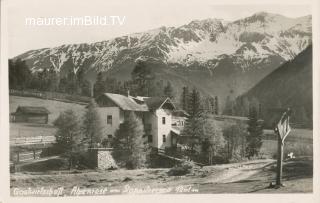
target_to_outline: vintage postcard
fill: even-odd
[[[6,202],[65,201],[92,200],[111,201],[115,198],[128,198],[123,201],[143,201],[139,198],[164,198],[168,201],[176,201],[176,197],[184,201],[260,201],[273,201],[272,197],[284,202],[317,202],[319,198],[319,178],[316,171],[319,158],[317,131],[318,73],[315,66],[319,66],[319,40],[318,2],[314,1],[240,1],[236,4],[230,1],[158,1],[97,1],[1,0],[1,150],[3,174],[0,201]]]

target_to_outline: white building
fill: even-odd
[[[145,132],[148,138],[148,142],[152,144],[153,147],[163,149],[169,147],[173,147],[177,145],[177,139],[185,123],[188,114],[182,110],[178,110],[169,98],[147,97],[139,97],[125,96],[117,94],[105,93],[97,98],[96,100],[99,107],[99,113],[104,125],[104,133],[108,139],[112,139],[119,128],[120,124],[123,123],[125,118],[129,112],[135,112],[143,121]]]

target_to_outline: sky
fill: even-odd
[[[7,27],[8,43],[8,56],[13,57],[29,50],[42,48],[59,46],[65,44],[97,42],[132,33],[141,32],[156,28],[163,26],[180,26],[197,19],[216,18],[231,21],[250,16],[255,13],[263,11],[273,13],[277,13],[285,16],[294,18],[311,14],[311,7],[306,4],[292,4],[293,0],[288,4],[259,4],[244,0],[244,4],[240,5],[216,5],[208,0],[199,0],[194,3],[185,3],[181,0],[177,0],[165,3],[160,3],[153,1],[143,2],[143,0],[136,2],[123,0],[117,1],[110,0],[104,1],[94,0],[86,1],[72,0],[66,1],[58,0],[54,1],[40,0],[28,0],[22,1],[14,0],[6,1],[6,6]],[[44,17],[100,16],[125,16],[124,25],[94,26],[27,26],[24,18],[31,17],[35,18]],[[310,0],[306,0],[302,2],[307,4]],[[267,2],[274,2],[270,0]],[[229,0],[223,1],[228,2]]]

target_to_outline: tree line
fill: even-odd
[[[168,97],[174,100],[175,96],[175,92],[173,87],[170,81],[165,81],[158,79],[152,71],[150,67],[146,62],[142,61],[138,61],[131,73],[131,79],[123,82],[111,77],[107,76],[103,77],[103,73],[98,73],[93,89],[94,97],[98,96],[105,92],[114,93],[125,95],[129,92],[133,96],[140,96],[151,97],[155,96],[160,97]]]
[[[20,59],[15,60],[9,60],[9,88],[11,89],[24,90],[29,89],[41,91],[62,92],[60,93],[75,94],[85,96],[91,96],[91,91],[92,87],[89,81],[85,79],[84,74],[84,70],[80,69],[76,72],[70,71],[63,75],[60,75],[60,73],[55,71],[52,69],[45,69],[40,71],[36,71],[32,72],[26,63],[26,62]]]
[[[273,104],[266,104],[261,101],[255,97],[240,96],[232,100],[230,96],[226,97],[225,107],[222,114],[226,115],[237,116],[247,117],[250,112],[250,108],[253,107],[257,110],[257,114],[258,118],[264,120],[264,127],[268,128],[273,129],[276,122],[279,122],[275,118],[276,113],[276,109],[284,111],[283,109],[291,108],[292,112],[291,119],[291,125],[297,128],[312,128],[312,120],[308,114],[304,106],[303,105],[297,106],[287,106],[282,103],[279,99],[275,98],[274,97]]]
[[[195,88],[189,93],[188,88],[184,86],[181,97],[181,107],[188,112],[189,116],[187,119],[185,126],[181,134],[182,141],[186,148],[187,155],[196,160],[203,160],[206,164],[211,164],[219,162],[225,162],[241,160],[259,156],[260,149],[262,145],[263,126],[261,121],[259,118],[259,106],[253,103],[248,106],[247,117],[249,121],[238,121],[234,123],[226,121],[224,124],[219,124],[215,117],[219,111],[219,107],[217,97],[209,98],[204,97],[203,100],[199,91]]]

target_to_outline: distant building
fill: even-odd
[[[135,112],[142,120],[148,142],[154,147],[163,149],[169,147],[173,147],[177,145],[177,138],[183,128],[188,115],[185,111],[177,109],[169,98],[149,97],[138,97],[126,96],[117,94],[105,93],[97,98],[96,101],[99,107],[98,111],[104,125],[104,133],[108,139],[112,139],[129,112]]]
[[[47,124],[48,122],[48,116],[50,112],[44,107],[25,106],[19,106],[16,110],[16,112],[10,114],[10,118],[11,122],[23,122],[32,123]]]

